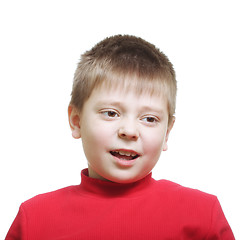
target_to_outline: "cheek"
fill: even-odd
[[[96,125],[95,123],[95,127],[93,124],[94,127],[89,126],[83,126],[82,136],[82,140],[84,147],[91,150],[92,152],[92,149],[103,148],[104,146],[108,146],[109,142],[111,142],[112,138],[111,136],[111,132],[110,128],[100,125]]]
[[[144,139],[143,145],[145,153],[146,153],[152,156],[157,157],[155,156],[160,156],[161,151],[162,151],[165,140],[165,134],[161,131],[156,131],[151,133],[146,136],[145,137],[145,141]]]

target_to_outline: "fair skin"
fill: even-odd
[[[93,91],[80,112],[73,106],[69,105],[69,120],[73,137],[82,139],[83,147],[88,163],[89,176],[93,178],[111,181],[121,183],[127,183],[139,180],[146,176],[153,168],[159,159],[161,152],[167,150],[167,141],[174,122],[168,124],[167,100],[163,97],[146,93],[139,96],[133,91],[123,91],[118,88],[109,90],[103,87],[101,87]]]

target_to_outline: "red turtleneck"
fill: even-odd
[[[67,187],[56,191],[37,196],[23,203],[20,208],[19,212],[10,229],[5,240],[78,240],[82,239],[87,240],[91,239],[106,240],[121,240],[125,239],[130,240],[153,239],[196,239],[219,239],[230,240],[234,239],[232,232],[225,218],[220,205],[216,197],[199,191],[183,187],[177,184],[164,180],[157,181],[152,178],[150,174],[141,180],[128,184],[121,184],[99,180],[88,177],[88,172],[86,168],[81,175],[82,180],[80,185]]]

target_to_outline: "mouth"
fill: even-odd
[[[115,151],[110,151],[110,154],[117,158],[122,160],[126,160],[128,161],[137,159],[137,158],[141,155],[135,152],[136,151],[128,150],[113,150]]]

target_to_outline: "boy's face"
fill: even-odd
[[[168,136],[173,124],[168,124],[168,116],[167,103],[166,99],[156,95],[144,94],[139,96],[131,89],[127,92],[120,89],[107,89],[101,87],[96,90],[94,90],[89,98],[84,104],[83,108],[80,114],[73,108],[69,107],[69,118],[72,131],[73,137],[77,138],[81,137],[85,154],[88,161],[89,176],[95,178],[109,180],[114,182],[125,183],[136,181],[144,177],[153,169],[159,158],[162,150],[167,150],[167,142]]]

